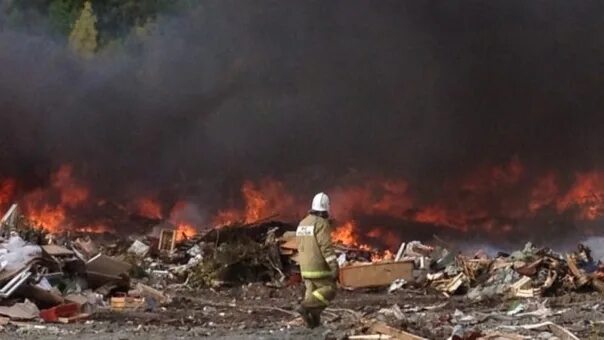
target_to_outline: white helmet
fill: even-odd
[[[322,192],[315,195],[312,202],[311,210],[315,211],[324,212],[329,212],[330,208],[330,204],[329,197],[324,193]]]

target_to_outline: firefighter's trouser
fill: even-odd
[[[302,303],[303,307],[311,309],[321,310],[321,311],[327,307],[330,301],[334,300],[336,293],[336,281],[332,278],[322,278],[320,279],[304,279],[306,290],[304,299]]]

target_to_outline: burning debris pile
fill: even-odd
[[[537,330],[544,333],[540,339],[579,339],[569,331],[550,321],[556,316],[565,315],[568,323],[570,307],[555,311],[546,306],[549,299],[559,299],[577,294],[586,295],[604,293],[604,264],[593,259],[590,248],[581,243],[571,254],[560,254],[548,248],[537,248],[530,242],[522,249],[509,254],[500,252],[491,258],[482,250],[471,256],[464,256],[452,246],[435,237],[435,246],[429,246],[417,241],[402,244],[394,260],[377,261],[357,260],[344,264],[340,272],[340,284],[344,289],[373,288],[387,286],[390,294],[402,292],[414,292],[435,297],[446,301],[426,308],[408,304],[402,309],[397,305],[377,311],[373,318],[382,319],[386,316],[405,324],[404,329],[433,338],[439,338],[449,331],[450,339],[514,339],[535,338]],[[396,339],[424,339],[380,322],[375,328],[375,320],[366,321],[366,325],[357,332],[364,333],[371,332],[370,336],[386,336]],[[457,309],[452,314],[443,307],[457,305],[478,306],[508,305],[503,311],[490,307],[490,314],[476,312],[470,307],[471,313],[467,314]],[[421,320],[409,315],[421,311],[433,319]],[[546,322],[534,324],[522,324],[522,318],[531,318]],[[362,339],[367,335],[362,334],[351,338]],[[517,333],[497,332],[503,329]],[[496,324],[487,322],[491,318]],[[599,309],[599,303],[592,308]],[[556,307],[568,307],[563,304]]]
[[[0,245],[0,297],[5,307],[0,307],[0,315],[13,320],[31,320],[40,318],[47,322],[67,323],[87,318],[98,309],[125,310],[153,310],[170,302],[170,297],[163,290],[194,289],[204,287],[214,287],[260,281],[280,283],[285,281],[285,268],[279,253],[278,240],[284,231],[293,227],[283,223],[271,221],[236,224],[210,230],[208,233],[191,238],[179,234],[178,228],[168,223],[159,224],[151,233],[139,237],[119,238],[110,234],[94,234],[67,232],[60,234],[48,234],[19,213],[18,206],[14,204],[0,222],[3,236]]]
[[[573,291],[597,290],[604,293],[604,267],[600,262],[596,263],[591,256],[591,249],[580,243],[576,251],[564,256],[548,248],[536,248],[530,241],[524,248],[510,254],[498,253],[496,257],[490,258],[484,252],[479,252],[471,257],[455,254],[447,250],[436,249],[428,256],[435,256],[436,260],[421,257],[422,261],[430,262],[430,269],[419,274],[424,276],[416,280],[446,295],[459,294],[465,294],[468,299],[475,301],[492,299],[496,297],[513,298],[525,298],[541,296],[557,296]]]
[[[9,209],[0,222],[0,313],[5,323],[18,323],[25,320],[66,323],[100,318],[103,313],[165,313],[178,308],[184,296],[193,296],[203,291],[239,289],[247,290],[256,285],[265,289],[288,292],[301,286],[294,225],[267,219],[250,222],[239,222],[214,228],[189,237],[178,227],[164,221],[143,232],[122,237],[112,234],[78,232],[48,233],[20,214],[16,204]],[[340,269],[339,283],[342,294],[350,296],[345,302],[372,295],[390,297],[387,301],[401,294],[417,294],[440,302],[434,306],[397,305],[374,310],[367,306],[360,310],[344,309],[344,315],[337,316],[336,310],[328,308],[326,313],[334,323],[332,331],[352,339],[376,338],[407,339],[439,338],[446,333],[453,334],[455,339],[489,338],[498,328],[474,315],[457,311],[446,311],[451,317],[445,317],[446,306],[513,303],[515,307],[506,309],[507,318],[518,315],[536,315],[544,310],[542,298],[559,298],[579,293],[604,292],[604,266],[593,259],[590,248],[582,244],[571,254],[560,254],[548,248],[539,248],[528,242],[523,249],[508,254],[501,252],[492,257],[481,251],[469,256],[464,255],[454,246],[435,237],[433,246],[417,241],[402,243],[396,253],[382,252],[368,246],[336,243],[335,247]],[[247,306],[251,309],[272,310],[295,318],[294,308],[296,293],[279,306]],[[519,334],[499,338],[511,339],[522,334],[532,336],[533,327],[524,328],[513,322],[507,326]],[[411,317],[419,311],[430,314],[436,327],[429,327]],[[203,308],[238,309],[237,303],[206,302]],[[570,331],[552,323],[534,328],[571,334],[567,339],[575,339]],[[492,311],[488,318],[497,319],[500,312]],[[211,325],[214,316],[206,315]],[[289,319],[287,328],[296,323]]]

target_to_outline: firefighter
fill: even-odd
[[[304,299],[298,310],[309,328],[320,326],[320,315],[334,297],[336,293],[336,282],[338,275],[339,267],[331,240],[331,227],[328,219],[330,202],[328,196],[324,193],[319,193],[313,197],[311,209],[308,214],[300,223],[296,232],[298,246],[301,275],[304,281],[306,290]]]

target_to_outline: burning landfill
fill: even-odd
[[[590,248],[583,243],[567,254],[528,243],[521,249],[508,253],[489,254],[484,249],[470,254],[454,242],[434,236],[430,242],[404,241],[391,251],[386,248],[382,251],[361,242],[355,222],[342,223],[332,233],[339,268],[339,298],[325,311],[324,328],[305,330],[295,310],[296,301],[302,289],[295,224],[280,222],[273,217],[261,217],[270,209],[271,199],[248,183],[241,191],[247,201],[245,210],[219,211],[215,220],[223,223],[200,232],[185,221],[174,222],[176,212],[163,220],[161,207],[151,199],[138,200],[136,214],[120,219],[120,223],[130,223],[129,230],[138,230],[124,236],[108,226],[66,227],[67,218],[59,208],[43,205],[40,212],[25,204],[25,214],[16,203],[9,207],[1,221],[0,266],[1,324],[7,334],[68,336],[96,332],[153,333],[160,336],[261,336],[279,338],[287,336],[364,339],[573,339],[604,336],[604,322],[596,320],[604,311],[599,294],[604,294],[604,265],[595,259]],[[66,207],[87,197],[87,190],[71,179],[68,168],[62,168],[54,178],[61,183],[60,200]],[[116,218],[126,213],[118,206],[111,208]],[[368,232],[375,237],[381,237],[378,229]],[[53,326],[72,323],[78,327]],[[291,209],[293,202],[287,201],[283,205]],[[185,209],[179,203],[172,211]]]
[[[0,0],[0,338],[71,339],[170,339],[207,337],[214,339],[604,339],[604,151],[603,85],[604,24],[601,1],[382,1]],[[322,213],[321,245],[333,244],[314,269],[304,270],[306,244],[317,225],[301,224],[313,195],[322,190],[331,198],[331,207]],[[319,318],[306,299],[314,298],[327,305]]]

